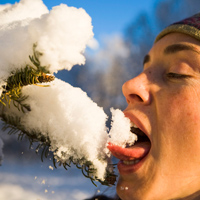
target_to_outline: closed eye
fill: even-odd
[[[183,79],[191,77],[190,75],[184,74],[179,74],[170,72],[170,73],[167,74],[167,78],[176,79]]]

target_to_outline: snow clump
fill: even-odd
[[[137,139],[137,135],[132,133],[131,130],[131,122],[128,118],[124,116],[124,113],[120,110],[111,108],[112,118],[112,120],[111,129],[109,133],[110,137],[109,142],[116,145],[123,147],[126,147],[127,144],[134,144],[134,143]]]
[[[55,80],[40,87],[35,85],[30,85],[22,87],[22,95],[29,96],[23,103],[30,105],[30,111],[24,112],[20,111],[12,105],[4,108],[1,112],[6,115],[19,118],[21,124],[28,133],[38,133],[46,138],[50,139],[51,149],[54,153],[55,158],[63,163],[73,157],[74,160],[85,160],[91,162],[96,170],[94,175],[100,179],[104,180],[110,154],[106,146],[108,141],[122,145],[125,143],[134,141],[135,137],[130,131],[130,123],[128,119],[124,117],[123,113],[118,110],[112,110],[113,116],[113,121],[112,128],[108,136],[106,125],[107,117],[102,108],[94,102],[80,88],[76,88],[56,78]],[[59,6],[53,7],[51,11],[48,10],[41,0],[21,0],[20,2],[13,5],[8,4],[0,6],[0,45],[0,94],[1,96],[6,81],[9,76],[18,69],[25,68],[27,64],[33,65],[28,57],[33,55],[33,45],[36,44],[36,51],[41,53],[39,59],[41,66],[45,66],[52,74],[60,70],[65,69],[69,70],[76,64],[80,65],[85,63],[84,51],[88,43],[92,39],[93,35],[90,16],[81,8],[79,9],[62,4]],[[0,156],[2,157],[1,151],[3,144],[0,139]]]
[[[0,22],[0,70],[1,68],[0,80],[5,80],[9,77],[11,72],[24,67],[28,64],[32,65],[28,55],[33,55],[33,44],[37,45],[36,50],[42,54],[39,59],[40,59],[41,66],[46,66],[50,73],[53,73],[63,69],[70,70],[74,65],[78,64],[80,65],[85,63],[85,58],[83,54],[87,44],[92,39],[93,35],[91,20],[91,17],[82,8],[68,7],[67,5],[63,4],[54,7],[49,12],[48,10],[41,0],[21,0],[20,2],[13,5],[1,5],[0,14],[1,21]]]

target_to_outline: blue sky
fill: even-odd
[[[141,12],[147,11],[150,15],[152,9],[154,5],[155,0],[43,0],[44,4],[50,9],[54,6],[58,5],[62,3],[79,8],[81,7],[85,9],[86,11],[92,18],[93,29],[95,36],[94,36],[97,40],[101,40],[103,36],[114,33],[118,32],[122,32],[126,26],[128,24]],[[19,2],[19,0],[0,0],[0,4],[4,4],[9,3],[14,4],[15,2]]]

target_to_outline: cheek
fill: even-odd
[[[187,168],[187,173],[191,174],[196,171],[199,171],[200,161],[200,156],[196,156],[200,154],[200,100],[197,96],[193,95],[189,96],[184,94],[180,95],[177,94],[170,98],[163,100],[163,104],[157,107],[158,113],[158,124],[156,134],[154,135],[153,142],[155,147],[153,150],[153,154],[155,158],[160,165],[160,168],[164,174],[170,171],[175,174],[180,175],[180,177],[186,173],[185,169]],[[175,170],[178,169],[178,171]]]
[[[158,114],[162,115],[160,122],[160,129],[163,133],[160,137],[166,141],[164,142],[168,141],[170,146],[172,145],[177,147],[174,148],[181,148],[181,146],[187,148],[186,146],[190,146],[196,142],[200,147],[200,98],[195,94],[197,93],[191,93],[191,91],[185,91],[185,92],[177,94],[171,95],[171,98],[166,99],[165,104],[164,106],[164,101],[163,99],[162,110],[162,114],[161,112]],[[168,106],[166,106],[166,101],[168,102]],[[188,145],[185,144],[187,143]]]
[[[171,104],[168,109],[169,109],[169,115],[171,116],[171,120],[177,123],[177,125],[181,125],[181,127],[189,126],[191,128],[194,126],[199,126],[200,128],[200,99],[193,96],[189,97],[187,95],[180,98],[175,96],[175,97],[171,99]]]
[[[182,125],[182,127],[185,125],[199,125],[200,119],[200,97],[199,97],[197,92],[192,92],[193,90],[186,90],[179,93],[172,93],[162,100],[163,103],[161,104],[160,115],[165,115],[165,117],[163,116],[167,122],[168,121],[171,124]]]

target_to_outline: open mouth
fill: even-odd
[[[133,134],[137,135],[137,141],[133,144],[128,144],[128,142],[125,148],[124,148],[114,144],[110,144],[109,143],[108,148],[114,156],[120,159],[120,163],[125,166],[135,166],[139,165],[140,161],[144,160],[144,159],[147,155],[149,152],[151,148],[151,142],[148,136],[139,128],[134,124],[132,123],[131,127],[130,129]]]
[[[137,127],[135,126],[137,125],[133,125],[130,130],[133,134],[137,135],[137,141],[133,144],[136,145],[140,143],[147,142],[145,143],[150,143],[151,144],[149,137],[141,130]],[[129,145],[126,146],[129,147]]]

